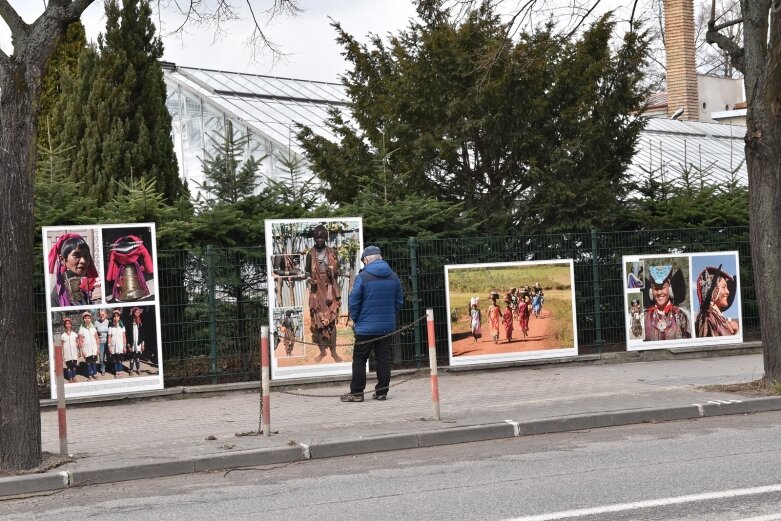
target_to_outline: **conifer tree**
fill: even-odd
[[[76,78],[66,84],[64,98],[58,107],[56,120],[62,124],[61,143],[76,147],[70,170],[75,179],[84,183],[89,194],[100,204],[112,199],[119,187],[114,181],[143,177],[154,180],[156,187],[169,203],[174,203],[183,192],[171,136],[171,118],[165,106],[166,93],[160,61],[163,55],[163,44],[156,35],[148,0],[121,0],[107,0],[106,5],[106,31],[98,37],[97,47],[82,54]]]
[[[95,217],[96,212],[95,207],[90,198],[85,195],[82,184],[72,179],[67,170],[69,162],[68,154],[72,151],[63,145],[55,145],[48,126],[43,125],[47,131],[45,144],[38,147],[38,159],[36,167],[34,209],[36,225],[36,241],[40,240],[40,230],[43,225],[75,224],[91,222]]]
[[[52,133],[49,124],[52,113],[62,94],[63,76],[68,75],[72,76],[76,74],[80,55],[87,46],[85,30],[81,22],[74,22],[68,26],[65,36],[57,45],[47,63],[46,72],[41,81],[41,95],[39,112],[38,147],[49,147],[51,139],[59,133]]]
[[[261,289],[265,284],[265,260],[257,246],[264,242],[264,218],[269,216],[262,209],[260,196],[254,195],[259,183],[260,163],[266,158],[244,157],[248,136],[242,136],[228,120],[224,133],[216,132],[214,136],[208,136],[217,151],[213,154],[207,151],[201,162],[205,180],[195,185],[199,191],[195,204],[197,214],[193,223],[193,233],[197,242],[216,246],[211,257],[207,258],[210,268],[204,266],[203,271],[213,273],[216,280],[215,287],[222,293],[217,300],[227,299],[236,303],[235,314],[231,319],[220,321],[220,327],[227,328],[218,333],[233,343],[232,352],[239,353],[242,366],[247,368],[253,343],[246,332],[248,319],[259,319],[252,311],[259,312]]]

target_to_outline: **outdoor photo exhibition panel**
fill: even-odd
[[[738,251],[724,252],[634,256],[623,256],[623,265],[627,350],[632,351],[700,345],[735,344],[743,342]]]
[[[559,260],[455,265],[445,266],[445,271],[450,362],[452,366],[487,364],[524,360],[578,355],[575,308],[574,272],[572,259]]]
[[[282,380],[318,376],[351,374],[354,333],[348,317],[348,297],[360,268],[360,254],[362,247],[362,218],[344,218],[265,220],[269,290],[269,305],[271,364],[272,379]]]
[[[65,397],[94,396],[160,389],[164,387],[161,343],[159,290],[158,285],[155,223],[138,223],[134,224],[86,225],[44,227],[42,231],[43,243],[51,397],[57,398],[56,376],[59,371],[65,377]],[[63,364],[59,368],[55,363],[54,346],[62,346]]]

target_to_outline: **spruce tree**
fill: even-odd
[[[112,199],[119,191],[118,181],[141,177],[153,180],[157,189],[169,203],[174,203],[184,191],[171,138],[171,118],[165,106],[166,92],[160,61],[163,55],[163,46],[155,31],[151,18],[152,10],[147,0],[123,0],[120,8],[118,0],[107,0],[106,5],[106,32],[98,37],[97,48],[85,51],[81,57],[77,77],[66,83],[67,91],[57,110],[62,127],[61,143],[76,147],[70,170],[75,179],[84,183],[89,194],[100,204]]]

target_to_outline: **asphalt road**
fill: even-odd
[[[58,519],[176,520],[374,520],[458,520],[465,519],[534,521],[565,519],[584,521],[647,520],[769,521],[781,519],[781,412],[711,418],[691,421],[641,425],[357,456],[262,468],[200,474],[68,489],[52,495],[0,502],[0,518],[4,521]]]

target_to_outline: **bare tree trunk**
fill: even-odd
[[[0,203],[0,235],[4,244],[0,249],[0,468],[23,469],[36,466],[41,461],[41,431],[36,379],[33,309],[32,261],[34,253],[33,183],[36,152],[34,142],[36,135],[37,80],[27,64],[12,61],[0,83]]]
[[[781,11],[781,6],[766,0],[741,0],[744,29],[745,69],[744,73],[748,107],[747,114],[746,154],[749,177],[750,233],[755,282],[763,340],[765,377],[775,380],[781,380],[781,278],[778,273],[781,268],[781,170]]]

